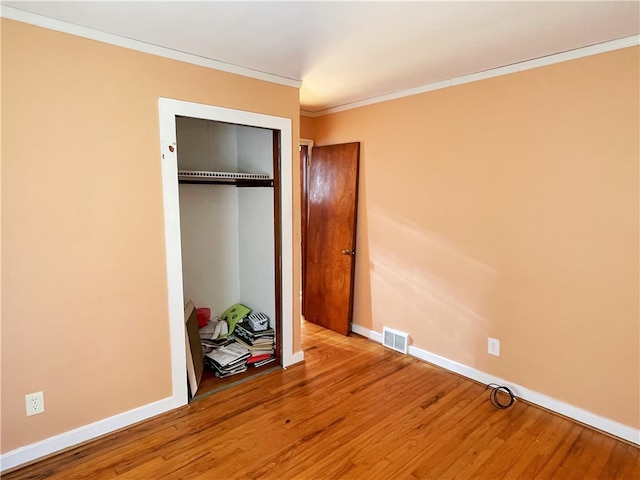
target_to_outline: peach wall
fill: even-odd
[[[300,116],[300,138],[309,140],[313,138],[314,132],[314,123],[315,119],[310,117]]]
[[[639,223],[639,49],[635,47],[310,119],[303,119],[302,135],[311,137],[317,145],[361,141],[361,176],[354,323],[379,332],[386,325],[409,333],[415,346],[635,428],[640,427]],[[501,339],[501,357],[487,355],[487,336]]]
[[[292,158],[297,158],[299,90],[175,61],[2,19],[2,453],[171,396],[171,381],[158,112],[158,97],[166,97],[291,118],[293,122]],[[25,417],[25,394],[44,390],[46,411],[40,415]],[[299,205],[299,171],[294,161],[294,205]],[[299,327],[294,327],[294,352],[300,349]],[[298,298],[298,275],[294,275],[294,298]],[[298,222],[294,221],[296,249],[299,242]],[[294,318],[299,318],[298,306],[294,305]]]

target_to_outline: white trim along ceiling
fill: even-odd
[[[318,116],[424,92],[640,44],[640,1],[416,1],[404,2],[382,1],[274,1],[243,2],[239,1],[167,2],[0,1],[3,17],[148,53],[285,85],[300,89],[301,114],[309,116]]]

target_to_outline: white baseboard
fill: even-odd
[[[0,473],[66,449],[97,438],[101,436],[171,410],[180,406],[175,403],[173,398],[167,398],[114,416],[70,431],[0,455]],[[304,351],[297,351],[287,358],[285,367],[304,361]]]
[[[304,360],[304,353],[303,351],[299,351],[293,353],[285,359],[283,359],[283,368],[286,368],[297,363],[303,362]]]
[[[410,345],[409,350],[410,355],[484,384],[495,383],[508,386],[517,397],[633,443],[640,445],[640,430],[597,415],[572,405],[483,372]],[[0,472],[22,465],[93,439],[176,408],[173,398],[168,398],[114,416],[0,455]],[[353,323],[352,331],[378,343],[382,343],[382,334]],[[297,351],[289,359],[288,366],[304,361],[304,351]]]
[[[137,408],[49,438],[27,446],[15,449],[0,456],[0,472],[22,465],[93,439],[150,418],[176,408],[172,397],[165,399]]]
[[[494,383],[507,386],[512,390],[515,396],[532,403],[607,433],[635,444],[640,445],[640,429],[634,428],[595,414],[575,406],[486,373],[416,347],[409,346],[409,355],[438,366],[484,384]],[[378,343],[382,343],[382,334],[352,323],[352,331]]]
[[[382,343],[383,338],[382,333],[371,330],[356,324],[351,323],[351,329],[353,332],[363,336],[367,338],[378,343]]]

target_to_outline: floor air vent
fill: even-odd
[[[406,354],[408,353],[408,334],[403,332],[396,331],[387,327],[383,327],[383,345],[399,352]]]

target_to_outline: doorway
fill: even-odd
[[[292,213],[292,157],[291,153],[292,133],[291,119],[260,114],[164,98],[159,98],[161,160],[162,166],[168,298],[172,379],[173,389],[172,395],[174,407],[185,405],[189,398],[187,385],[184,304],[179,196],[178,191],[178,171],[176,129],[176,117],[186,117],[268,129],[279,132],[281,166],[278,180],[280,183],[280,215],[281,221],[279,225],[281,285],[280,309],[281,313],[281,363],[284,367],[303,360],[303,352],[293,352],[293,301],[292,260],[293,256]]]
[[[309,321],[346,336],[351,330],[355,268],[357,219],[359,163],[360,142],[314,147],[310,153],[301,144],[302,232],[302,305],[304,318]]]

